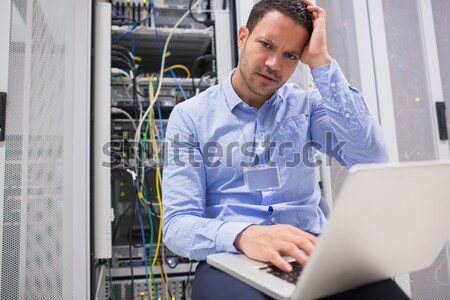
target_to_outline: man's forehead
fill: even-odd
[[[266,30],[271,29],[276,30],[280,26],[284,24],[288,24],[290,30],[294,31],[300,29],[307,31],[307,29],[302,25],[298,23],[290,17],[276,10],[271,10],[264,15],[255,25],[252,32],[256,30]]]
[[[309,35],[306,29],[302,26],[298,24],[293,21],[292,22],[285,20],[284,24],[282,25],[276,22],[266,22],[271,21],[270,17],[269,19],[263,20],[255,26],[254,30],[250,33],[249,32],[249,37],[253,40],[259,41],[262,40],[269,43],[274,47],[280,47],[284,50],[293,54],[300,54],[303,49],[299,49],[301,45],[305,38],[309,39]],[[281,15],[287,18],[290,20],[287,16]]]

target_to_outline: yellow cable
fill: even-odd
[[[160,174],[159,167],[157,164],[156,175],[156,180],[155,180],[157,195],[158,205],[159,203],[160,217],[159,228],[158,232],[157,243],[155,251],[155,255],[152,263],[152,267],[154,267],[158,257],[161,244],[162,230],[162,204],[160,192],[159,180]],[[155,139],[154,137],[152,123],[151,126],[151,131],[150,135],[152,143],[152,146],[154,153],[157,153],[157,149]],[[151,115],[152,116],[153,115],[153,111],[152,110]]]
[[[157,260],[161,243],[162,229],[162,204],[160,192],[159,181],[158,179],[160,175],[159,172],[159,168],[157,165],[156,174],[156,184],[157,198],[160,210],[160,220],[158,234],[157,243],[155,251],[155,255],[152,264],[152,268],[154,267]],[[150,126],[149,131],[150,139],[152,146],[154,157],[158,158],[156,143],[153,131],[153,110],[151,110],[149,117]],[[149,88],[150,100],[152,104],[154,100],[153,79],[153,75],[149,81]]]
[[[160,212],[160,219],[157,244],[156,251],[156,252],[152,265],[153,267],[155,263],[158,255],[158,254],[161,241],[162,231],[162,217],[163,213],[161,197],[160,190],[159,182],[160,172],[159,166],[157,166],[156,173],[156,184],[157,198],[159,206]]]
[[[161,277],[163,284],[165,290],[169,290],[167,288],[167,284],[165,278],[165,276],[163,276],[163,270],[160,262],[158,260],[157,264],[160,271]],[[167,296],[169,296],[168,294]]]
[[[153,80],[154,74],[151,74],[149,80],[149,88],[150,104],[153,101],[154,95]]]
[[[152,279],[150,278],[149,277],[148,283],[149,287],[152,287],[150,291],[150,300],[153,300],[154,296],[153,293],[155,293],[154,290],[152,282],[151,283]]]
[[[187,74],[187,78],[191,78],[191,74],[189,68],[186,67],[186,66],[179,64],[175,64],[177,65],[174,65],[164,69],[164,72],[166,72],[170,70],[177,69],[183,69]]]
[[[142,58],[137,56],[133,56],[135,57],[133,59],[138,62],[142,62]]]
[[[153,95],[154,97],[153,84],[153,75],[152,73],[149,83],[149,87],[150,101],[152,101]],[[149,127],[150,125],[149,131],[149,135],[150,141],[152,138],[152,119],[153,115],[152,112],[149,116],[149,118],[148,122],[150,122]],[[153,283],[151,282],[152,280],[150,277],[148,282],[149,286],[152,286],[152,292],[150,292],[150,300],[153,300],[154,296],[153,294],[157,292],[153,290]],[[147,200],[150,201],[150,199]],[[153,274],[153,269],[152,271]],[[153,268],[153,266],[151,267]]]
[[[160,214],[160,218],[158,234],[157,243],[156,247],[155,254],[152,264],[153,268],[157,260],[161,243],[162,231],[162,204],[160,190],[159,182],[160,172],[159,168],[157,165],[156,174],[156,178],[155,182],[156,184],[157,198],[159,206]],[[153,129],[152,127],[151,136],[152,145],[154,153],[156,153],[157,149],[155,140],[153,134]]]

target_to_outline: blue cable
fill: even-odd
[[[156,8],[154,4],[154,0],[152,0],[151,3],[152,8],[152,12],[154,19],[154,28],[155,34],[157,41],[157,43],[161,53],[161,55],[163,54],[163,50],[162,43],[159,36],[157,29],[157,23]]]
[[[130,33],[131,33],[131,52],[134,57],[135,49],[134,30],[138,25],[137,23],[130,25],[129,19],[127,17],[114,7],[113,10],[114,8],[115,13],[125,18],[129,27],[129,30],[117,36],[113,37],[113,42],[119,40]],[[156,21],[156,8],[154,5],[153,1],[151,2],[152,8],[152,10],[155,22],[155,25],[154,29],[157,42],[161,55],[163,55],[163,50],[162,43],[157,30]],[[174,71],[171,68],[170,72],[181,92],[183,96],[184,100],[187,100],[188,98],[185,92]],[[133,64],[135,63],[133,60]]]
[[[136,28],[137,24],[134,24],[130,27],[129,25],[129,30],[119,35],[113,37],[112,43],[113,42],[114,42],[121,39],[123,37],[127,35],[131,32],[132,33],[135,28]]]
[[[164,55],[163,50],[162,44],[157,28],[157,23],[156,8],[154,4],[154,0],[152,0],[151,3],[152,8],[152,12],[154,19],[154,29],[157,42],[159,50],[160,50],[161,56]],[[186,94],[174,71],[171,68],[170,72],[175,81],[179,88],[184,98],[184,100],[187,100],[188,99]]]
[[[124,17],[129,28],[129,30],[117,36],[113,37],[113,39],[112,41],[114,42],[122,38],[130,33],[131,33],[131,52],[134,57],[135,49],[134,34],[133,30],[138,26],[138,23],[132,24],[130,26],[130,20],[121,12],[114,7],[113,8],[116,14],[121,16]],[[134,65],[134,60],[133,63]]]
[[[145,233],[144,233],[142,217],[140,211],[139,201],[137,197],[136,197],[135,201],[136,201],[138,215],[140,226],[141,233],[142,237],[142,242],[144,254],[145,273],[146,283],[146,287],[148,298],[149,300],[151,296],[149,288],[148,271],[148,267],[146,249],[145,244],[146,246],[145,237]]]
[[[131,34],[131,52],[134,58],[135,51],[135,47],[134,32],[131,28],[130,30]],[[135,66],[135,62],[133,59],[133,67]]]
[[[159,103],[157,102],[154,104],[156,105],[159,118],[160,126],[161,135],[161,139],[163,140],[165,139],[164,134],[162,119],[162,115]]]
[[[162,119],[162,115],[159,103],[157,102],[155,103],[156,105],[159,118],[160,126],[161,136],[161,140],[163,141],[165,140],[163,126]],[[159,158],[162,162],[163,158],[163,154],[162,156],[160,152],[160,154]]]
[[[187,100],[188,98],[182,86],[177,77],[172,69],[170,69],[171,74],[178,86],[183,96],[184,100]]]

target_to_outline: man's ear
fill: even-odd
[[[247,27],[246,26],[242,26],[239,28],[238,35],[238,46],[241,51],[249,35],[249,31]]]

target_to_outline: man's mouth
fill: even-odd
[[[267,74],[263,73],[258,73],[258,74],[264,83],[269,84],[271,84],[277,81],[275,78]]]

